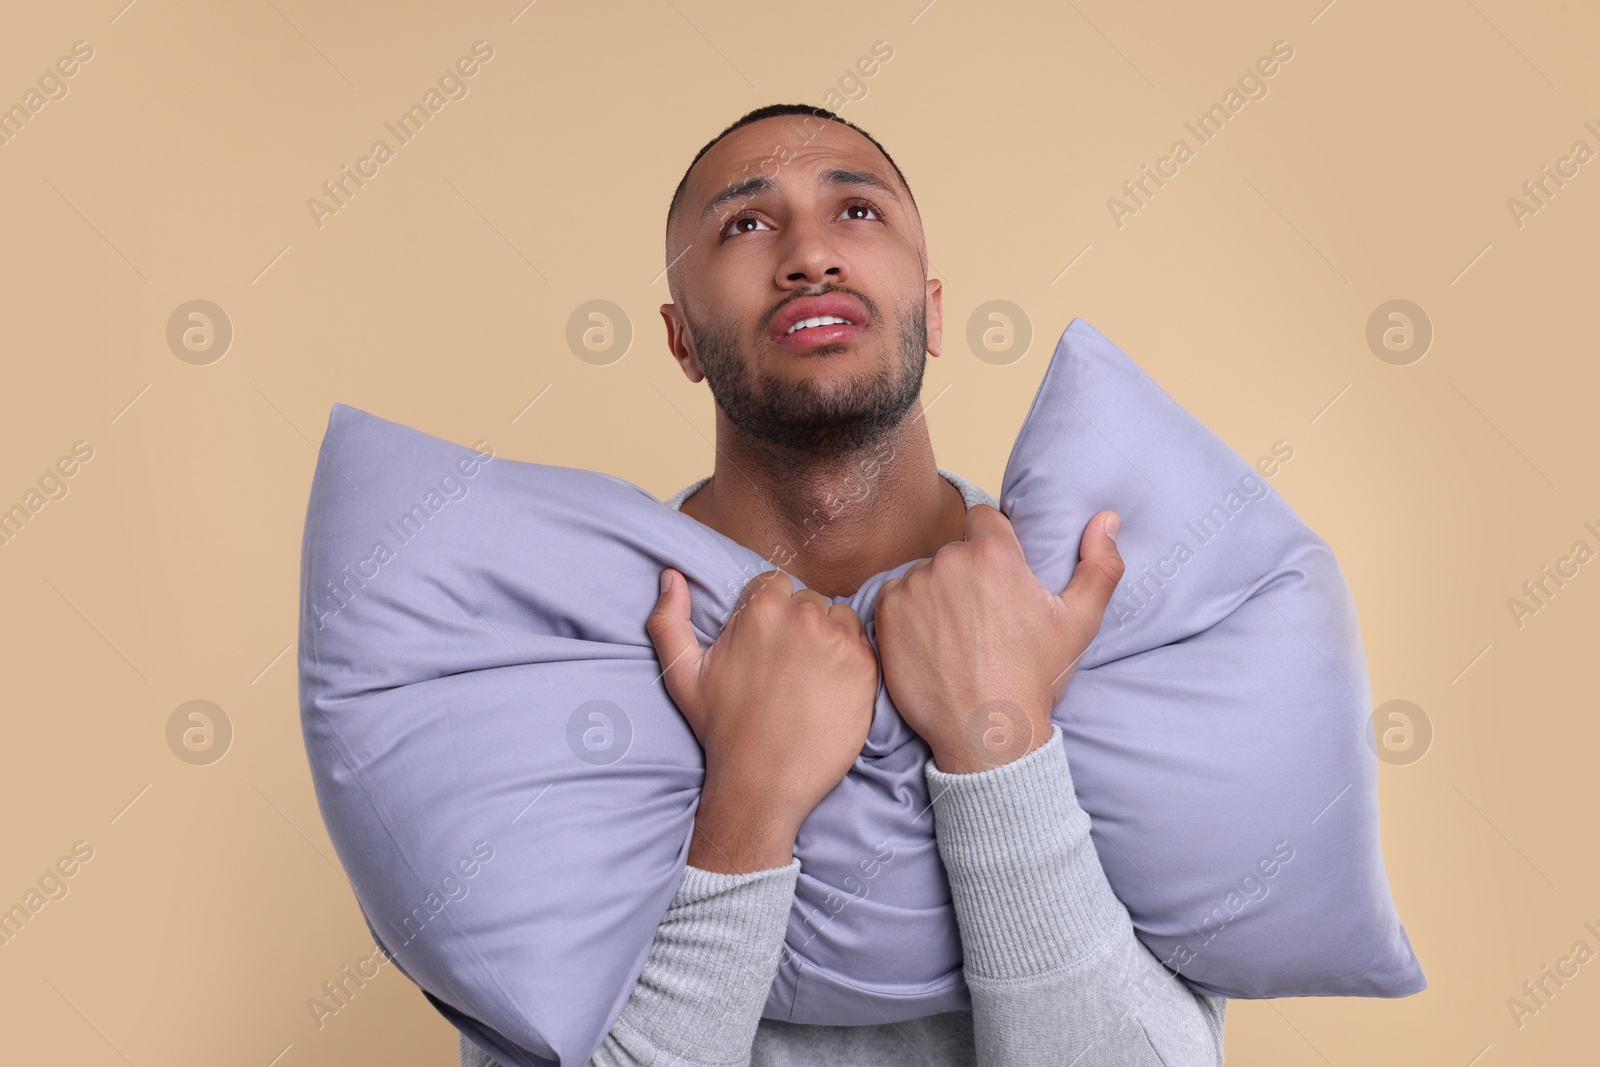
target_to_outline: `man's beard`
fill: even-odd
[[[696,356],[715,400],[730,422],[748,437],[786,453],[813,458],[848,456],[866,449],[897,427],[920,396],[926,363],[924,356],[927,344],[925,312],[919,303],[905,309],[890,364],[863,380],[851,380],[844,389],[816,386],[810,379],[795,380],[767,375],[759,377],[759,389],[755,389],[735,331],[691,324]],[[788,358],[821,360],[852,357],[798,353]]]

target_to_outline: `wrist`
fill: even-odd
[[[690,865],[704,870],[727,874],[744,873],[781,867],[791,863],[798,825],[788,813],[774,809],[766,798],[724,790],[709,782],[701,795],[687,861]]]
[[[966,730],[950,736],[941,736],[928,740],[935,768],[947,774],[970,774],[992,769],[1011,763],[1035,751],[1051,740],[1053,723],[1047,716],[1042,722],[1032,715],[998,724],[992,719],[973,718]]]

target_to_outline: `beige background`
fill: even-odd
[[[4,218],[0,508],[20,502],[79,440],[94,454],[0,552],[5,648],[2,907],[18,902],[81,840],[94,855],[0,952],[0,1062],[100,1065],[453,1064],[455,1032],[390,968],[319,1028],[306,1002],[373,947],[320,824],[298,726],[294,646],[301,523],[328,408],[339,400],[464,444],[487,438],[506,457],[608,471],[664,497],[711,470],[712,402],[668,358],[660,324],[663,212],[693,151],[744,110],[771,102],[838,103],[894,153],[919,199],[950,323],[947,355],[929,365],[924,401],[941,464],[998,491],[1010,445],[1056,338],[1075,315],[1091,321],[1248,460],[1292,446],[1271,483],[1337,552],[1359,606],[1375,701],[1412,700],[1434,731],[1424,759],[1380,768],[1385,849],[1394,895],[1432,986],[1409,1000],[1310,999],[1232,1003],[1226,1040],[1230,1065],[1543,1064],[1592,1061],[1600,965],[1589,964],[1519,1029],[1506,1003],[1600,925],[1592,794],[1600,564],[1589,563],[1519,629],[1507,602],[1600,525],[1593,311],[1600,163],[1590,162],[1519,228],[1506,201],[1583,141],[1600,150],[1600,14],[1574,2],[1115,4],[983,4],[946,0],[817,7],[664,0],[611,4],[486,0],[462,4],[105,1],[11,5],[0,38],[0,105],[19,101],[81,40],[94,54],[0,151]],[[494,51],[455,99],[319,229],[306,205],[480,39]],[[1373,310],[1395,298],[1419,304],[1436,332],[1425,357],[1402,367],[1378,359],[1364,337]],[[970,316],[992,298],[1020,305],[1036,333],[1025,356],[996,367],[960,343]],[[598,298],[624,308],[635,335],[626,356],[601,367],[576,357],[565,340],[573,310]],[[219,705],[234,731],[224,759],[200,767],[177,759],[166,738],[173,710],[195,698]],[[166,340],[169,317],[196,298],[217,303],[235,332],[224,358],[201,367],[179,359]],[[1184,130],[1280,40],[1295,53],[1209,145]],[[1119,229],[1106,202],[1182,137],[1196,156]],[[869,80],[845,77],[879,40],[894,51]]]

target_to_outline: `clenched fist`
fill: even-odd
[[[876,599],[875,630],[885,685],[901,716],[931,747],[936,768],[949,773],[972,773],[1013,761],[1045,743],[1051,737],[1051,713],[1063,695],[1075,665],[1098,632],[1111,597],[1126,569],[1114,542],[1116,513],[1104,510],[1091,518],[1082,538],[1079,563],[1066,589],[1059,595],[1044,587],[1032,573],[1009,520],[996,508],[981,503],[966,510],[966,539],[946,544],[882,587]]]
[[[706,775],[688,861],[698,868],[731,873],[788,865],[800,823],[852,768],[870,729],[879,681],[878,660],[855,611],[810,589],[795,590],[792,578],[778,570],[763,572],[748,582],[727,625],[710,647],[702,650],[691,625],[688,582],[670,567],[663,572],[664,590],[645,625],[662,665],[667,692],[688,721],[706,754]]]

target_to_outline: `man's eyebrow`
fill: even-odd
[[[774,179],[759,175],[728,186],[711,198],[703,210],[698,225],[703,226],[723,205],[732,201],[752,198],[758,194],[776,191],[779,187]],[[870,171],[847,168],[830,168],[821,175],[820,180],[822,184],[869,187],[877,189],[898,200],[900,196],[898,190]]]

